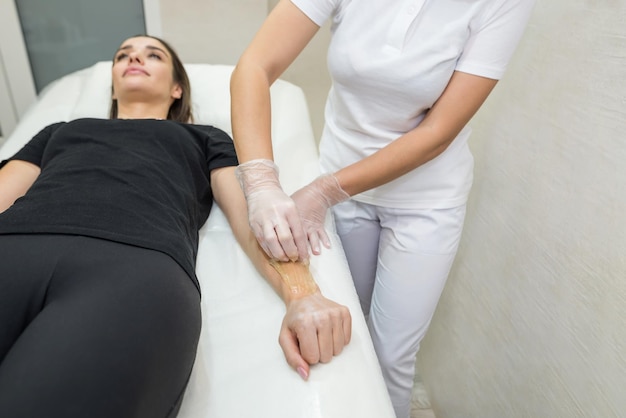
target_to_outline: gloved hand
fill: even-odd
[[[332,206],[346,200],[350,197],[341,187],[335,176],[331,174],[326,174],[317,178],[307,185],[297,191],[291,196],[297,207],[306,234],[310,243],[313,254],[320,255],[320,240],[326,248],[330,248],[330,241],[324,227],[324,223],[327,210]]]
[[[306,237],[295,204],[292,199],[285,194],[280,185],[278,177],[278,168],[273,161],[265,159],[256,159],[239,165],[235,172],[247,201],[249,224],[259,244],[270,258],[283,261],[308,259],[308,249]]]

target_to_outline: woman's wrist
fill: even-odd
[[[279,275],[283,286],[283,297],[286,303],[292,300],[298,299],[315,294],[319,292],[319,288],[313,278],[307,263],[299,261],[293,261],[285,262],[274,260],[270,260],[270,264]]]

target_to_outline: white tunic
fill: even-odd
[[[333,82],[325,108],[325,125],[320,144],[321,167],[324,172],[334,172],[370,155],[417,126],[445,88],[455,70],[495,79],[500,78],[522,34],[535,0],[290,0],[320,27],[331,16],[333,33],[328,52],[328,66]],[[441,155],[391,182],[353,197],[365,203],[402,208],[445,208],[465,204],[472,182],[473,159],[467,145],[470,129],[467,125]]]

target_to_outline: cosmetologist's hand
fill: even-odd
[[[247,201],[249,224],[259,244],[270,258],[282,261],[308,260],[308,249],[307,240],[295,204],[291,198],[285,194],[280,185],[278,177],[278,168],[273,161],[265,159],[256,159],[239,165],[236,170],[236,174]]]
[[[326,174],[317,178],[307,185],[298,190],[291,196],[297,207],[303,227],[309,241],[313,254],[317,255],[321,254],[320,241],[326,248],[330,248],[330,240],[324,227],[325,218],[328,208],[336,204],[346,200],[350,197],[341,187],[335,176],[331,174]]]

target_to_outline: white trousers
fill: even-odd
[[[409,418],[416,359],[420,343],[426,332],[443,289],[457,251],[463,227],[466,205],[449,209],[399,209],[376,206],[349,200],[334,207],[333,211],[338,233],[342,242],[360,301],[397,418]]]

